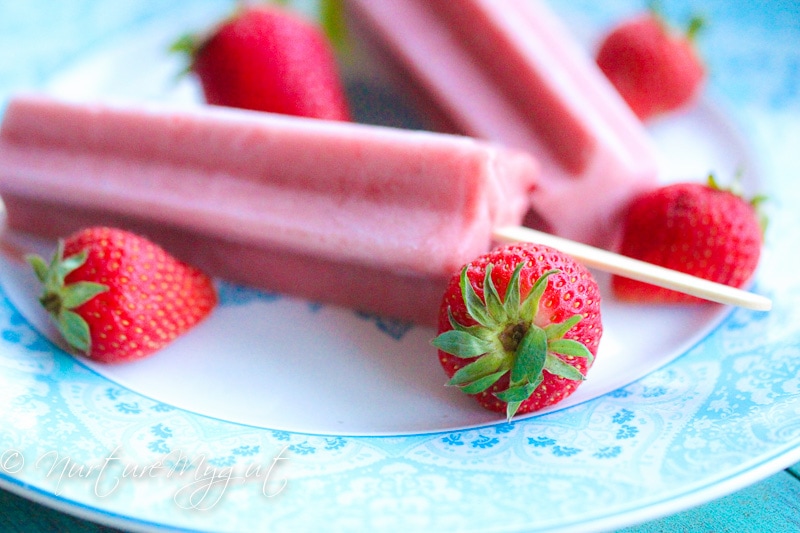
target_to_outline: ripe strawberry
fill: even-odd
[[[761,252],[764,221],[758,213],[758,204],[763,198],[758,197],[750,201],[745,200],[739,193],[719,187],[711,175],[707,183],[678,183],[665,186],[635,197],[627,209],[623,223],[623,234],[620,253],[641,260],[735,287],[740,287],[751,278],[757,266]],[[615,275],[612,279],[612,287],[617,297],[624,301],[662,303],[689,303],[703,301],[698,298]]]
[[[599,49],[596,61],[600,68],[640,119],[646,120],[656,115],[675,110],[690,104],[699,93],[705,78],[705,68],[694,47],[694,39],[702,24],[699,18],[693,19],[686,34],[679,34],[670,29],[662,19],[652,12],[643,16],[623,22],[606,36]]]
[[[602,333],[599,289],[591,273],[571,258],[549,247],[527,243],[501,246],[469,263],[450,280],[440,309],[439,334],[432,343],[439,349],[439,361],[450,379],[448,383],[475,397],[487,409],[505,413],[509,421],[514,415],[535,411],[558,402],[574,392],[593,363]]]
[[[191,328],[208,315],[217,302],[216,292],[210,279],[198,270],[175,259],[157,245],[140,236],[116,228],[92,227],[80,231],[60,242],[49,265],[39,256],[28,257],[39,280],[44,286],[40,302],[51,314],[58,328],[71,347],[97,361],[112,363],[140,359],[160,349]]]
[[[208,36],[185,36],[172,46],[174,50],[188,53],[192,61],[190,68],[198,76],[208,103],[212,104],[292,115],[335,120],[349,120],[350,114],[332,46],[319,27],[290,11],[272,6],[241,5],[234,14],[211,31]]]

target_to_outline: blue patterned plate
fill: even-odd
[[[651,129],[661,151],[666,180],[702,176],[712,169],[723,176],[742,171],[750,188],[764,189],[775,198],[767,248],[755,289],[774,298],[775,310],[769,314],[710,307],[677,310],[623,305],[608,299],[603,309],[607,332],[591,378],[571,399],[550,412],[506,423],[441,385],[444,379],[429,343],[433,331],[219,282],[221,305],[211,319],[156,356],[138,363],[116,367],[96,366],[67,355],[53,340],[51,328],[34,304],[32,276],[9,256],[3,257],[0,283],[0,485],[64,511],[127,529],[182,529],[206,531],[281,530],[598,530],[622,526],[694,505],[752,483],[800,459],[799,319],[794,308],[800,286],[787,261],[798,243],[797,216],[788,209],[800,189],[786,178],[799,169],[787,140],[798,134],[797,54],[790,45],[797,34],[797,12],[788,24],[780,7],[764,8],[756,21],[745,7],[719,7],[709,0],[721,24],[707,35],[713,76],[708,99],[690,112],[654,124]],[[173,79],[181,63],[164,55],[166,44],[182,31],[203,25],[227,9],[227,1],[101,3],[81,0],[18,3],[0,0],[5,17],[0,33],[0,51],[14,68],[0,73],[1,97],[30,88],[67,98],[159,99],[182,105],[199,100],[192,81]],[[596,3],[575,0],[557,5],[589,44],[603,25],[637,7],[632,1]],[[731,39],[750,23],[772,31],[750,32],[754,41],[747,47]],[[736,111],[720,111],[711,101],[734,102]],[[25,245],[40,250],[52,244],[25,240]]]

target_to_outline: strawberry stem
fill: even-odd
[[[505,350],[512,353],[516,351],[529,328],[530,327],[523,322],[509,325],[499,336],[500,342]]]
[[[46,291],[39,299],[39,301],[46,311],[52,315],[56,316],[60,313],[62,306],[61,304],[62,300],[58,294],[51,291]]]

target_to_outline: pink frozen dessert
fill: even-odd
[[[154,106],[68,103],[31,95],[11,98],[0,129],[0,189],[11,229],[51,238],[66,235],[82,227],[100,224],[115,225],[145,234],[182,259],[219,277],[267,289],[426,324],[433,324],[448,277],[470,259],[490,249],[495,227],[519,224],[529,207],[529,194],[538,180],[538,164],[529,155],[459,136],[294,117],[209,106],[178,110]]]
[[[636,192],[655,186],[658,172],[655,154],[642,125],[563,24],[540,0],[345,0],[354,33],[381,65],[390,65],[386,70],[416,96],[425,117],[432,117],[432,128],[483,138],[532,153],[541,163],[541,184],[532,193],[533,212],[528,224],[562,236],[602,247],[612,247],[618,232],[620,209]]]

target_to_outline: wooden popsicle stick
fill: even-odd
[[[762,311],[769,311],[772,307],[772,301],[767,297],[722,284],[713,282],[697,277],[611,252],[581,243],[524,227],[505,227],[494,230],[494,238],[500,242],[532,242],[549,246],[571,256],[588,267],[692,295],[710,301]]]

